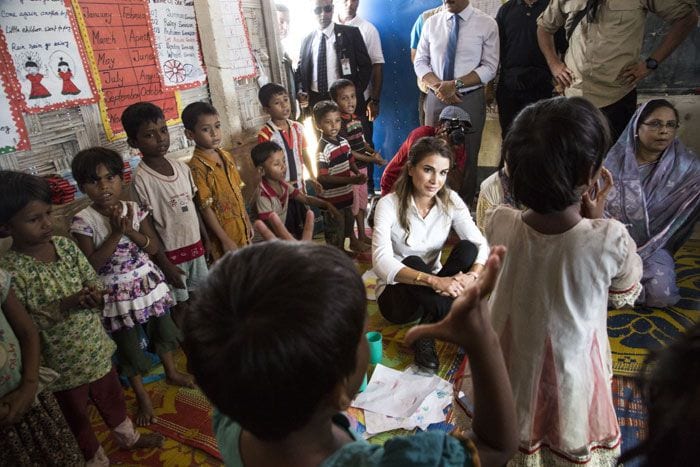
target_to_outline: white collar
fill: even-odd
[[[331,37],[333,35],[333,31],[335,26],[335,22],[331,22],[329,26],[322,30],[318,30],[319,34],[321,34],[325,35],[327,39]]]
[[[360,16],[356,15],[354,17],[343,22],[341,19],[339,14],[337,14],[335,18],[336,22],[339,24],[348,25],[352,25],[360,20]]]
[[[462,20],[462,21],[466,22],[474,12],[474,8],[471,2],[460,12],[455,14],[457,14]],[[447,21],[448,19],[452,17],[455,13],[452,13],[445,9],[441,11],[446,14]]]
[[[438,208],[438,210],[443,210],[443,203],[436,193],[435,199],[435,203],[430,209],[428,212],[428,216],[433,209],[434,208]],[[423,218],[420,216],[420,212],[415,202],[415,199],[413,195],[411,195],[410,203],[412,208],[418,216],[418,217]]]

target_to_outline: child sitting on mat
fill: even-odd
[[[405,337],[409,342],[422,337],[437,337],[463,346],[470,359],[475,391],[474,432],[467,436],[432,431],[391,439],[382,446],[369,444],[348,430],[349,421],[340,413],[348,408],[360,387],[368,366],[368,344],[365,335],[367,320],[365,286],[352,261],[337,248],[306,242],[270,241],[243,248],[222,258],[212,271],[185,323],[185,344],[196,381],[217,409],[214,415],[214,427],[224,461],[231,466],[283,465],[288,466],[376,466],[380,465],[463,466],[479,465],[488,466],[504,465],[516,448],[515,411],[497,338],[489,322],[489,311],[485,298],[493,287],[505,250],[495,247],[479,280],[454,302],[452,309],[442,322],[413,328]]]
[[[286,226],[287,212],[292,199],[304,205],[309,205],[329,211],[336,217],[340,217],[340,212],[329,202],[306,194],[285,180],[286,164],[284,152],[278,144],[272,141],[266,141],[256,145],[251,151],[251,157],[253,164],[260,172],[261,180],[256,198],[255,211],[257,219],[268,222],[274,212]],[[278,237],[285,236],[284,232],[277,232]]]

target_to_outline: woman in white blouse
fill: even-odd
[[[402,324],[420,319],[422,323],[437,322],[446,315],[454,299],[477,278],[488,256],[488,244],[477,228],[463,200],[445,185],[447,174],[452,165],[453,154],[449,145],[440,138],[426,137],[417,141],[410,149],[407,162],[392,192],[381,199],[376,206],[372,247],[373,268],[378,277],[376,292],[379,309],[383,316],[392,323]],[[440,366],[433,339],[421,339],[414,344],[415,364],[434,371]],[[451,228],[456,232],[460,239],[443,266],[439,260]]]

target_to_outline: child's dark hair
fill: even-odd
[[[5,224],[29,203],[32,201],[42,201],[51,205],[51,190],[47,181],[40,177],[20,172],[12,171],[0,171],[0,224]]]
[[[161,119],[166,119],[161,108],[149,102],[138,102],[127,107],[121,115],[121,122],[128,138],[134,139],[137,137],[138,131],[141,125],[146,122],[152,122],[154,123]]]
[[[351,260],[336,248],[307,242],[268,241],[243,248],[220,259],[213,268],[186,318],[184,347],[187,352],[190,368],[198,384],[215,407],[261,440],[278,440],[306,425],[322,402],[337,385],[356,371],[357,348],[362,337],[366,313],[366,299],[364,285]]]
[[[329,89],[329,93],[334,102],[337,98],[338,92],[342,89],[352,86],[354,88],[355,86],[353,82],[347,79],[342,78],[342,79],[335,80],[332,84]]]
[[[264,164],[267,159],[273,154],[278,151],[282,151],[282,148],[276,143],[272,141],[265,141],[258,144],[252,148],[251,153],[251,158],[255,167],[258,167]]]
[[[678,111],[671,102],[665,99],[654,99],[647,102],[644,108],[640,114],[637,122],[637,126],[635,129],[635,133],[637,133],[642,123],[645,122],[651,113],[660,108],[668,108],[674,111],[677,123],[679,123],[680,119]]]
[[[334,102],[329,100],[324,100],[326,101],[321,101],[315,104],[313,108],[313,117],[317,125],[323,117],[327,114],[331,112],[340,112],[338,105]]]
[[[267,83],[261,87],[258,93],[258,97],[260,104],[264,107],[269,107],[269,103],[272,98],[277,95],[282,94],[288,94],[287,89],[283,86],[277,83]]]
[[[700,443],[700,323],[697,324],[664,349],[653,351],[647,360],[641,373],[641,387],[648,411],[648,436],[638,446],[624,453],[618,462],[625,462],[642,455],[642,466],[683,466],[695,464]]]
[[[207,102],[199,101],[201,102],[193,102],[186,106],[182,113],[181,118],[184,128],[193,132],[200,116],[205,115],[218,115],[218,112],[214,106]]]
[[[73,159],[71,163],[72,174],[82,191],[82,186],[86,183],[92,182],[97,180],[97,166],[104,165],[110,175],[117,175],[123,178],[123,158],[114,150],[102,147],[93,147],[78,152]]]
[[[557,97],[529,105],[516,117],[502,145],[502,155],[508,165],[510,188],[515,201],[543,214],[561,211],[575,203],[580,201],[582,193],[579,188],[599,169],[610,146],[610,130],[604,116],[592,103],[580,97]]]

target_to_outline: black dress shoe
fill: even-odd
[[[435,343],[434,339],[424,338],[420,338],[413,344],[414,352],[414,360],[415,364],[422,368],[434,371],[438,369],[439,365],[439,359],[435,347]]]

